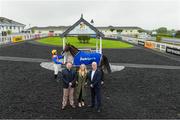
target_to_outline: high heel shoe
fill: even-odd
[[[81,102],[82,106],[85,106],[85,103],[83,102]]]
[[[82,107],[80,102],[79,104],[78,102],[78,107]]]

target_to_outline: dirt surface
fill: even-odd
[[[149,64],[168,65],[180,65],[180,62],[170,59],[167,57],[162,56],[137,47],[133,48],[127,49],[103,49],[103,54],[107,56],[110,62],[117,63],[128,63],[145,64]],[[31,42],[27,42],[2,48],[0,50],[0,56],[22,57],[36,58],[51,59],[51,50],[53,49],[57,49],[59,53],[60,54],[62,50],[62,47],[51,46],[43,45],[39,45],[36,41],[36,43],[31,44]],[[180,57],[179,58],[180,60]]]
[[[77,108],[73,109],[69,107],[65,110],[61,110],[62,92],[62,83],[53,80],[53,72],[40,67],[40,63],[22,62],[0,61],[0,118],[180,118],[180,70],[149,69],[143,68],[126,68],[121,71],[112,73],[105,76],[105,84],[102,88],[102,94],[103,104],[101,113],[97,113],[95,109],[88,108],[87,106],[83,108]],[[136,48],[138,49],[127,49],[109,50],[111,49],[103,50],[105,55],[107,55],[111,62],[120,63],[158,64],[165,65],[180,65],[180,63],[178,62],[142,49]],[[8,56],[23,57],[38,58],[51,59],[50,50],[58,47],[41,46],[28,43],[23,43],[21,44],[0,48],[0,56]],[[90,103],[89,87],[87,87],[86,105]]]

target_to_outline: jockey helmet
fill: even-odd
[[[54,49],[53,51],[52,49],[52,54],[56,54],[57,52],[58,51]]]

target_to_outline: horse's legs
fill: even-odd
[[[102,55],[102,58],[100,62],[100,66],[102,70],[106,73],[111,73],[111,70],[109,62],[106,56]]]

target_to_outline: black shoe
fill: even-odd
[[[72,108],[76,108],[76,106],[75,105],[71,105]]]
[[[94,108],[94,105],[88,105],[89,108]]]
[[[63,107],[60,109],[65,110],[65,106],[61,106]]]
[[[57,75],[54,75],[54,79],[58,78],[57,77]]]

